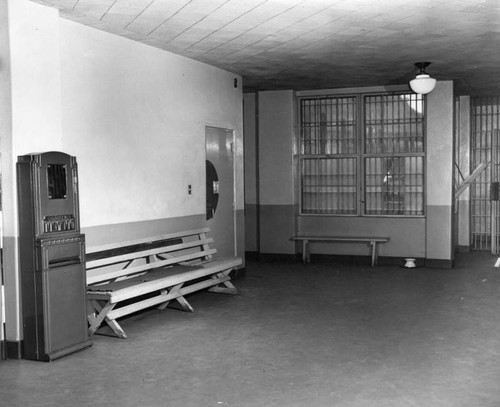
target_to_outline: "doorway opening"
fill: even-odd
[[[210,228],[219,255],[225,257],[233,257],[237,254],[236,239],[235,187],[234,147],[235,137],[234,130],[208,126],[205,128],[206,146],[206,190],[207,224]]]

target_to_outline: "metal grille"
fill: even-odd
[[[301,201],[302,212],[306,214],[356,214],[357,210],[357,158],[307,158],[302,160],[302,178],[301,182],[302,186],[302,203]]]
[[[422,95],[412,94],[394,94],[391,95],[366,96],[364,105],[365,113],[365,154],[404,153],[424,152],[424,100]]]
[[[356,214],[358,198],[357,175],[358,171],[357,144],[357,97],[322,97],[300,100],[301,150],[301,212],[305,214]]]
[[[364,100],[365,131],[364,138],[365,158],[364,162],[365,182],[365,208],[364,213],[368,215],[424,215],[424,100],[422,95],[412,94],[392,94],[384,95],[366,96]]]
[[[499,144],[498,140],[500,125],[500,97],[473,98],[472,103],[471,167],[471,172],[484,161],[492,162],[489,170],[484,171],[471,186],[471,245],[473,250],[489,250],[499,246],[498,228],[498,213],[497,202],[493,206],[493,214],[490,198],[490,184],[500,180],[499,171]],[[492,242],[492,230],[494,235],[494,239]]]
[[[365,213],[371,215],[421,215],[423,212],[424,181],[423,162],[423,157],[396,157],[384,158],[373,157],[365,159]]]
[[[310,155],[351,154],[356,153],[357,147],[356,139],[357,125],[357,106],[356,97],[325,97],[327,98],[301,99],[301,154],[306,155]]]

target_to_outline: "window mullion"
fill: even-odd
[[[365,186],[365,181],[364,156],[366,152],[366,128],[365,117],[364,98],[362,95],[358,95],[357,100],[358,112],[357,129],[357,173],[358,193],[359,193],[357,205],[357,212],[358,216],[363,214],[365,210],[365,195],[366,191]]]

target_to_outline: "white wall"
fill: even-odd
[[[6,340],[15,342],[20,338],[22,329],[20,322],[20,291],[18,270],[17,243],[18,233],[16,175],[15,167],[18,155],[41,151],[60,150],[62,145],[61,110],[61,89],[60,76],[58,11],[24,0],[7,0],[8,20],[1,22],[8,25],[9,47],[3,49],[10,54],[10,58],[2,55],[0,67],[4,72],[1,78],[9,80],[11,99],[4,93],[10,106],[5,111],[10,117],[0,117],[1,121],[10,123],[1,134],[3,229],[3,260],[6,312]]]
[[[244,97],[244,132],[245,154],[245,203],[255,205],[258,203],[258,185],[257,181],[258,167],[258,158],[257,149],[258,145],[257,134],[257,128],[258,120],[256,111],[258,99],[256,93],[248,93],[243,95]]]
[[[242,90],[233,86],[235,75],[164,51],[65,20],[61,20],[61,49],[64,150],[78,157],[79,166],[82,227],[181,216],[205,213],[205,124],[237,130],[238,144],[242,144]],[[239,205],[243,208],[243,191],[241,187]],[[238,160],[240,179],[243,173],[242,164]],[[192,196],[187,193],[187,184],[192,185]]]
[[[454,90],[452,81],[438,81],[434,90],[427,97],[427,130],[426,137],[427,141],[426,152],[427,165],[426,172],[427,201],[426,214],[426,258],[440,262],[447,261],[453,261],[454,257],[453,236],[453,224],[452,220],[454,201],[454,105]]]
[[[259,183],[260,205],[294,205],[294,175],[293,168],[294,124],[294,91],[287,90],[285,91],[268,91],[259,93],[259,172],[260,178]]]
[[[471,142],[470,138],[471,130],[471,100],[470,96],[460,96],[457,108],[458,110],[458,123],[457,139],[459,155],[456,157],[456,161],[463,176],[466,177],[470,174],[470,146]],[[458,219],[458,239],[457,243],[460,250],[468,251],[471,245],[470,226],[470,187],[459,196],[457,203]]]
[[[295,250],[295,244],[289,239],[295,233],[294,172],[294,129],[295,117],[294,92],[290,90],[258,92],[258,112],[259,116],[258,131],[258,154],[259,178],[258,183],[259,193],[259,218],[260,224],[259,233],[260,249],[261,253],[278,254],[293,254]]]
[[[59,150],[62,145],[61,112],[61,72],[59,60],[59,28],[57,23],[58,11],[23,0],[9,2],[9,13],[12,17],[13,24],[11,31],[12,97],[13,137],[13,145],[14,153],[18,155],[42,151]]]
[[[0,54],[2,57],[0,67],[0,93],[3,97],[0,97],[0,148],[2,152],[5,149],[10,152],[11,150],[11,144],[10,135],[12,131],[11,89],[10,62],[10,51],[8,26],[8,17],[7,2],[0,2]],[[4,297],[3,290],[0,290],[0,323],[3,328],[4,321]],[[0,348],[2,348],[4,339],[5,341],[4,329],[0,329]],[[11,167],[1,167],[2,172],[5,170],[11,171]],[[0,273],[0,284],[3,285],[3,273]],[[4,247],[4,240],[1,236],[0,246]],[[3,219],[0,219],[0,231],[3,229],[2,224]],[[0,211],[0,217],[3,215]],[[4,162],[4,158],[0,163]]]
[[[247,252],[259,252],[259,215],[258,211],[259,197],[258,191],[259,155],[257,154],[258,148],[258,118],[257,111],[258,97],[257,93],[248,93],[244,95],[244,144],[245,155],[244,159],[245,173],[245,247]]]

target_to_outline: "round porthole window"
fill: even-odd
[[[219,180],[217,172],[213,163],[206,159],[206,219],[208,220],[214,217],[217,207],[219,196]]]

